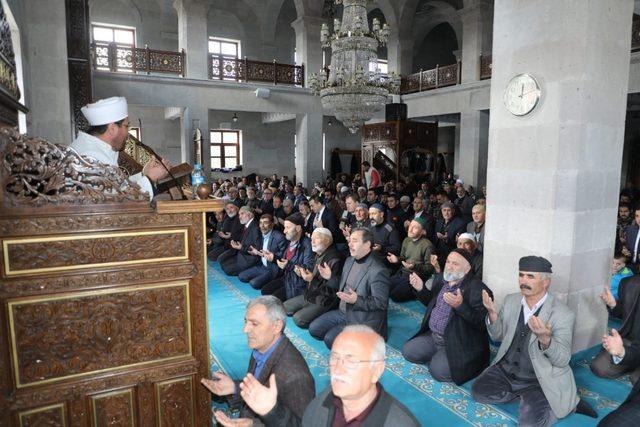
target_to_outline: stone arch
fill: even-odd
[[[434,68],[438,65],[442,66],[452,64],[456,62],[456,56],[452,53],[459,49],[460,45],[455,35],[455,31],[448,21],[441,21],[430,26],[429,30],[421,39],[416,38],[413,55],[413,72],[417,72],[421,69],[425,70]],[[424,51],[429,53],[421,57],[420,53]]]
[[[436,12],[436,14],[446,18],[446,19],[456,32],[456,37],[460,42],[462,39],[462,27],[460,19],[457,14],[462,5],[457,2],[453,2],[442,0],[406,0],[401,9],[399,22],[400,34],[401,39],[411,38],[414,31],[414,21],[419,6],[431,6]]]
[[[96,0],[90,0],[89,11],[92,21],[94,16],[110,16],[114,18],[117,16],[112,13],[115,11],[127,11],[119,14],[118,17],[127,21],[125,18],[133,15],[133,20],[137,24],[136,27],[139,27],[143,21],[142,12],[136,3],[132,0],[114,0],[107,2]],[[122,7],[114,7],[114,3],[120,3]],[[113,24],[117,24],[119,22],[112,22]]]
[[[249,56],[253,59],[259,59],[257,57],[261,51],[261,44],[262,28],[261,23],[254,11],[244,0],[234,0],[223,3],[225,4],[221,7],[212,4],[207,11],[207,30],[210,35],[214,35],[211,31],[213,15],[216,11],[228,14],[229,22],[239,30],[238,35],[230,38],[239,38],[242,42],[241,52],[242,56]],[[251,28],[256,28],[256,35],[252,36],[253,33],[247,30]],[[219,36],[225,37],[224,33]]]

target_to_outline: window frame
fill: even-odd
[[[235,167],[242,164],[242,131],[233,129],[210,129],[209,133],[210,139],[210,153],[209,157],[211,170],[215,169],[212,162],[213,159],[220,159],[220,164],[219,168],[228,168]],[[225,143],[224,134],[236,134],[236,143]],[[236,156],[227,156],[225,152],[225,147],[236,147]],[[226,159],[235,159],[235,166],[226,166]],[[220,143],[213,143],[214,139],[213,135],[218,132],[220,135]],[[213,147],[219,148],[219,155],[213,155]]]
[[[117,48],[131,49],[133,53],[136,47],[137,34],[136,27],[105,23],[103,22],[91,22],[90,25],[91,30],[90,31],[91,41],[94,46],[115,44]],[[117,42],[115,40],[115,32],[116,30],[132,32],[132,44],[127,43]],[[111,30],[112,34],[112,41],[96,40],[94,32],[96,28]],[[118,72],[126,72],[133,73],[133,69],[122,68],[118,67]],[[100,66],[96,66],[96,69],[106,71],[110,71],[109,67]]]

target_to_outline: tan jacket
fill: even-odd
[[[550,346],[544,351],[540,349],[536,335],[531,333],[528,350],[536,376],[547,399],[555,415],[559,420],[574,411],[579,400],[575,380],[569,363],[571,358],[572,341],[575,315],[564,303],[549,294],[539,313],[539,319],[546,324],[551,324],[552,336]],[[519,292],[506,297],[496,322],[487,326],[491,340],[502,342],[492,365],[498,363],[507,352],[513,340],[520,313],[522,296]]]

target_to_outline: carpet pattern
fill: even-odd
[[[423,425],[436,426],[517,426],[518,408],[517,403],[498,405],[479,404],[472,399],[470,391],[472,381],[459,386],[452,383],[439,383],[431,377],[426,366],[409,363],[401,356],[400,348],[418,329],[424,313],[424,307],[417,301],[399,304],[390,302],[388,315],[389,333],[387,348],[386,368],[381,381],[386,390],[407,406]],[[216,263],[209,262],[208,275],[208,312],[211,370],[220,370],[237,379],[242,378],[246,372],[250,355],[242,329],[246,304],[261,293],[234,277],[226,276]],[[599,350],[598,346],[576,354],[571,360],[580,396],[590,403],[600,415],[600,419],[623,402],[632,387],[627,376],[614,381],[594,377],[589,368],[589,362]],[[297,327],[289,318],[286,327],[286,335],[304,356],[315,379],[317,393],[329,386],[328,350],[323,342],[315,340],[306,330]],[[559,426],[594,426],[598,421],[581,415],[573,414],[560,421]]]

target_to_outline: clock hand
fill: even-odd
[[[521,98],[523,97],[524,91],[524,84],[522,84],[521,87],[521,94],[518,96]]]
[[[528,91],[523,93],[522,96],[526,95],[530,93],[536,92],[539,89],[532,89]]]

